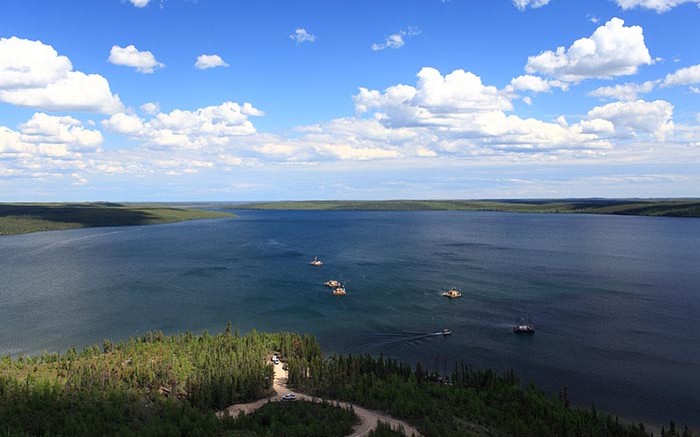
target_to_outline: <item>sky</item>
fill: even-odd
[[[325,199],[459,199],[611,197],[700,197],[700,0],[98,0],[3,0],[0,6],[0,201],[230,201]]]

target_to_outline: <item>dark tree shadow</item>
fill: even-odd
[[[30,217],[60,223],[77,223],[87,227],[124,226],[149,224],[157,220],[157,216],[144,211],[123,208],[121,204],[107,203],[98,204],[77,204],[45,205],[0,205],[0,217],[16,216],[21,217]]]

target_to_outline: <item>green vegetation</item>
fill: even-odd
[[[352,433],[353,427],[359,420],[352,409],[345,409],[326,402],[320,403],[314,403],[302,401],[294,402],[279,402],[269,403],[253,413],[248,415],[242,414],[233,421],[229,428],[252,431],[251,436],[268,437],[343,437]]]
[[[425,436],[530,436],[534,437],[561,436],[603,436],[648,437],[649,433],[642,424],[634,425],[623,424],[609,415],[570,406],[566,389],[553,399],[531,384],[523,388],[512,372],[500,375],[488,370],[475,370],[463,364],[456,365],[448,380],[424,371],[419,363],[415,369],[392,359],[367,356],[334,356],[323,359],[315,357],[310,361],[291,358],[288,363],[290,384],[307,393],[354,403],[367,408],[381,410],[415,425]]]
[[[377,427],[369,433],[368,437],[406,437],[405,432],[401,429],[397,431],[392,429],[390,425],[384,422],[379,421]]]
[[[399,200],[377,201],[309,201],[287,202],[249,203],[234,207],[240,209],[279,210],[330,210],[403,211],[436,210],[459,211],[487,211],[549,213],[574,213],[628,215],[679,217],[700,217],[700,200],[695,199],[683,200],[649,200],[583,199],[564,199],[560,200]]]
[[[500,375],[487,370],[474,370],[462,364],[456,365],[448,380],[437,375],[381,356],[322,356],[319,344],[313,337],[287,333],[250,333],[243,335],[232,331],[230,325],[219,335],[185,333],[168,336],[157,332],[115,343],[106,340],[102,345],[89,347],[80,352],[72,349],[63,354],[47,354],[37,357],[5,357],[0,360],[0,436],[161,436],[166,435],[201,436],[229,436],[344,435],[356,420],[354,412],[337,408],[330,404],[313,405],[302,402],[277,403],[268,405],[252,414],[218,419],[214,412],[234,403],[270,397],[273,372],[266,357],[274,350],[282,356],[289,368],[289,383],[300,390],[329,399],[350,401],[367,408],[383,410],[418,427],[425,436],[599,436],[650,437],[643,425],[626,425],[609,415],[570,406],[565,389],[554,398],[530,385],[523,388],[512,372]],[[689,429],[679,430],[673,424],[664,430],[664,437],[691,437]],[[375,431],[374,436],[397,436],[402,434],[383,427]]]
[[[77,204],[0,204],[0,235],[10,235],[44,231],[94,227],[146,225],[168,223],[189,220],[226,217],[231,217],[231,214],[221,212],[196,209],[189,209],[159,205],[137,204],[93,203],[81,203]]]
[[[229,405],[265,397],[271,394],[273,371],[265,359],[269,350],[277,350],[297,360],[320,355],[318,344],[313,337],[285,333],[269,334],[252,332],[244,336],[231,332],[230,324],[224,333],[213,336],[205,332],[200,337],[189,333],[167,336],[157,331],[116,344],[106,340],[101,347],[91,346],[78,353],[72,348],[64,354],[45,354],[39,357],[4,357],[0,362],[0,435],[71,436],[117,435],[121,436],[162,435],[219,435],[226,430],[241,429],[232,419],[218,420],[213,412]]]

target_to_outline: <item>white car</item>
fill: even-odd
[[[296,395],[292,393],[288,393],[288,394],[283,395],[281,399],[283,401],[292,401],[296,400]]]
[[[272,362],[276,365],[280,363],[280,361],[277,357],[273,357],[272,360]]]

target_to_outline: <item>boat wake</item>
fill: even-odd
[[[386,346],[411,346],[419,344],[435,337],[444,337],[443,331],[429,332],[403,331],[396,331],[394,332],[383,332],[364,334],[354,336],[355,344],[358,348],[380,348]]]

